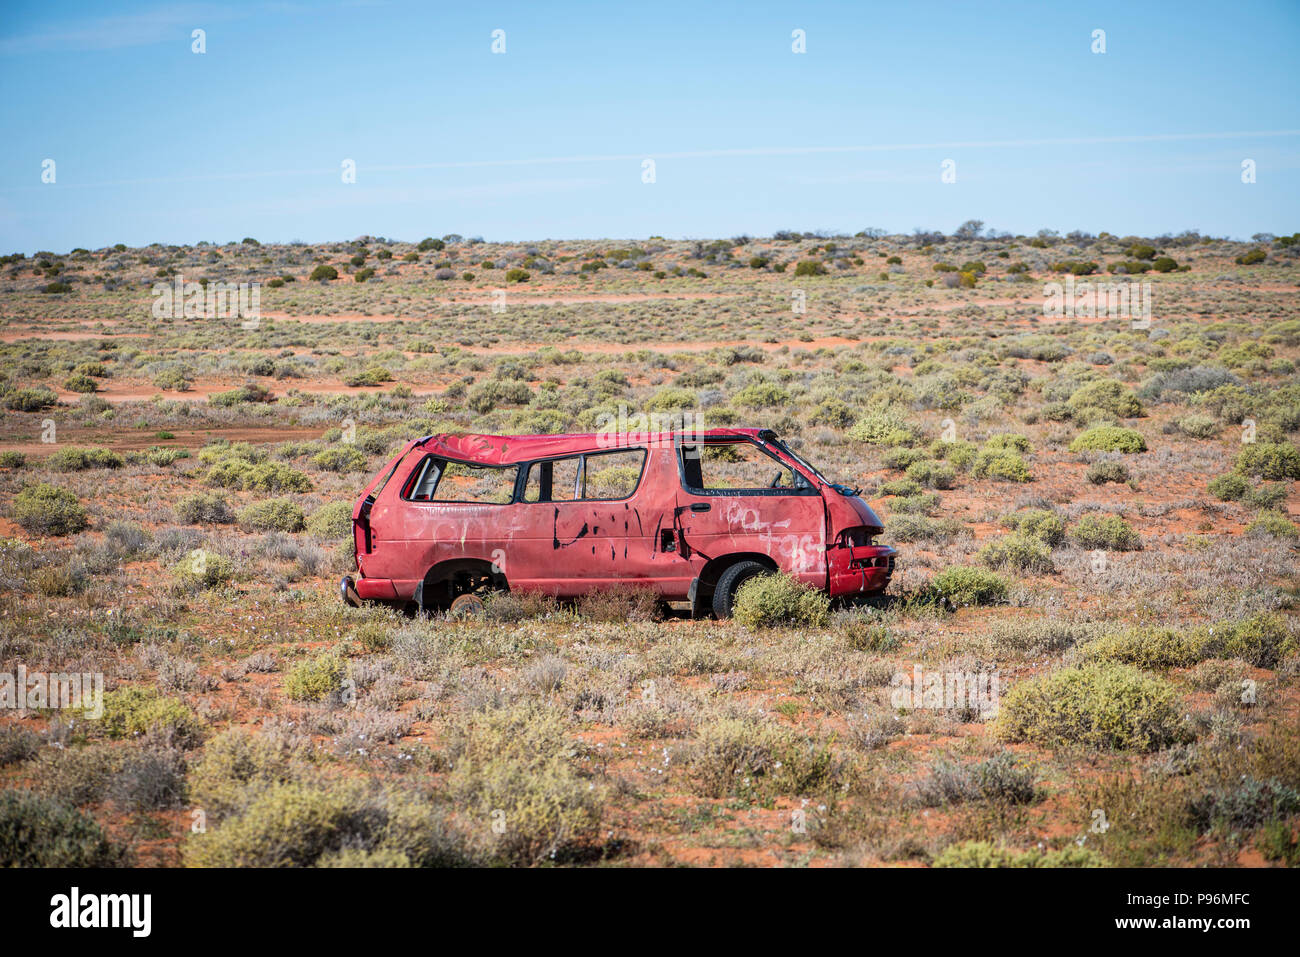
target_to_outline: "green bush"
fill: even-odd
[[[186,524],[228,524],[234,521],[235,517],[224,497],[219,493],[197,493],[182,497],[177,503],[174,510],[177,521]]]
[[[955,566],[944,570],[932,579],[926,588],[926,597],[931,597],[945,601],[955,607],[964,607],[999,604],[1005,602],[1008,591],[1008,584],[1000,575],[975,567]]]
[[[323,506],[315,511],[306,521],[306,529],[308,533],[319,538],[330,539],[350,538],[353,530],[352,506],[345,502],[334,502]]]
[[[532,392],[526,382],[509,379],[488,379],[473,386],[467,395],[466,402],[470,409],[483,415],[500,405],[524,405],[532,399]]]
[[[1239,473],[1251,475],[1270,480],[1291,479],[1300,479],[1300,451],[1293,445],[1283,442],[1271,443],[1265,442],[1246,446],[1238,455],[1235,467]]]
[[[124,738],[150,733],[168,736],[178,744],[185,746],[197,744],[202,735],[202,723],[180,699],[162,696],[156,688],[132,685],[104,694],[101,726],[105,734],[113,738]]]
[[[1011,433],[1001,433],[989,437],[984,444],[984,449],[1000,452],[1010,451],[1023,454],[1030,452],[1032,447],[1029,439],[1023,435]]]
[[[1228,627],[1219,633],[1221,642],[1216,651],[1216,656],[1236,658],[1262,668],[1274,668],[1282,659],[1293,657],[1300,649],[1300,643],[1287,629],[1285,620],[1278,614],[1269,612],[1258,614]]]
[[[257,383],[249,383],[236,389],[223,392],[210,394],[208,398],[209,404],[218,407],[229,408],[245,403],[268,403],[274,401],[275,397],[269,390]]]
[[[5,409],[16,411],[42,411],[55,405],[58,400],[57,393],[45,386],[38,386],[4,392],[1,401]]]
[[[824,627],[829,619],[829,598],[821,591],[805,585],[785,574],[766,574],[753,577],[743,583],[737,591],[733,609],[734,620],[749,628],[773,627],[782,625]]]
[[[1028,482],[1031,478],[1029,466],[1019,454],[1013,451],[984,448],[977,454],[972,465],[971,474],[978,478],[990,478],[1015,482]]]
[[[208,484],[230,488],[268,492],[307,492],[312,490],[312,483],[305,474],[279,462],[262,462],[255,464],[246,459],[233,457],[220,460],[210,468],[205,478]]]
[[[1129,524],[1118,515],[1109,514],[1102,516],[1090,514],[1080,518],[1071,531],[1071,536],[1080,547],[1089,550],[1097,549],[1119,551],[1141,550],[1142,546],[1141,539]]]
[[[310,281],[328,282],[337,279],[339,274],[336,268],[329,265],[321,264],[314,268],[309,277]]]
[[[22,468],[26,463],[26,454],[10,450],[0,451],[0,468],[9,469],[15,469]]]
[[[829,750],[776,724],[752,718],[723,716],[701,726],[688,747],[686,760],[693,788],[703,796],[717,798],[731,796],[768,803],[775,795],[795,796],[819,792],[834,783],[842,770]]]
[[[344,671],[343,661],[336,655],[327,653],[314,658],[298,662],[287,674],[284,681],[284,691],[290,699],[301,701],[319,701],[335,695],[341,690]]]
[[[1105,859],[1095,851],[1071,845],[1059,850],[1043,851],[1036,849],[1016,851],[984,841],[967,840],[947,846],[932,862],[934,868],[1098,868],[1107,866]]]
[[[1265,509],[1275,509],[1286,501],[1288,490],[1285,482],[1267,483],[1252,489],[1245,496],[1245,503],[1252,508]]]
[[[1128,481],[1130,477],[1127,467],[1121,462],[1109,461],[1099,461],[1090,465],[1085,474],[1086,480],[1092,484],[1099,485],[1110,483],[1123,483]]]
[[[992,568],[1005,569],[1036,574],[1049,574],[1055,571],[1050,548],[1040,540],[1023,534],[1015,533],[988,543],[979,550],[977,560]]]
[[[601,791],[578,771],[581,746],[571,738],[569,719],[562,710],[535,703],[523,703],[466,716],[452,730],[447,752],[454,768],[446,781],[448,790],[465,814],[476,823],[483,858],[504,863],[533,864],[557,860],[595,842],[600,818]],[[502,826],[499,834],[490,826],[498,820]]]
[[[213,552],[202,549],[195,549],[177,561],[172,568],[172,574],[181,586],[192,589],[213,588],[228,582],[234,577],[234,565],[228,558]]]
[[[110,841],[99,826],[91,818],[59,802],[27,791],[7,789],[0,792],[0,868],[100,868],[125,866],[126,851]]]
[[[527,282],[530,278],[530,273],[524,269],[518,268],[512,268],[506,271],[505,277],[507,282],[517,282],[515,283]]]
[[[190,771],[188,782],[194,804],[204,810],[214,824],[246,807],[272,786],[292,780],[292,752],[278,738],[252,733],[242,728],[232,728],[208,740],[202,751],[202,758]]]
[[[283,867],[338,866],[363,860],[408,866],[445,867],[467,863],[460,846],[461,841],[435,807],[401,792],[372,790],[358,780],[326,783],[283,782],[274,784],[258,794],[243,811],[204,833],[192,836],[183,849],[187,867]]]
[[[1259,513],[1246,530],[1246,534],[1254,536],[1265,535],[1279,538],[1294,539],[1300,536],[1300,529],[1281,512],[1274,510],[1266,510]]]
[[[1230,473],[1217,477],[1209,482],[1207,488],[1210,494],[1222,501],[1236,501],[1241,499],[1251,491],[1251,487],[1248,481],[1239,474]]]
[[[365,454],[359,449],[353,446],[347,445],[325,449],[312,457],[312,463],[317,467],[324,470],[342,473],[365,471],[368,465],[368,460]]]
[[[1147,447],[1143,437],[1135,430],[1118,426],[1100,426],[1088,430],[1075,437],[1069,447],[1070,452],[1095,451],[1137,453],[1146,451]]]
[[[11,512],[14,521],[28,532],[45,536],[64,536],[87,528],[88,522],[86,512],[72,492],[46,483],[24,488],[15,496]]]
[[[1170,257],[1162,256],[1155,259],[1152,264],[1155,271],[1162,273],[1172,272],[1178,268],[1177,261]]]
[[[1267,258],[1267,250],[1258,247],[1248,251],[1240,256],[1236,257],[1235,262],[1240,265],[1252,265],[1264,262]]]
[[[126,463],[121,454],[103,448],[89,449],[68,447],[60,450],[49,456],[45,464],[55,471],[66,472],[102,468],[113,469],[120,468]]]
[[[1019,682],[1002,696],[996,726],[998,736],[1007,741],[1022,741],[1053,748],[1078,744],[1099,749],[1153,751],[1186,738],[1178,696],[1172,684],[1127,665],[1113,662],[1103,662],[1063,669]]]
[[[906,468],[906,475],[926,487],[937,489],[950,489],[955,485],[956,471],[951,465],[927,460],[921,460],[913,463]]]
[[[897,470],[907,470],[915,464],[925,460],[925,453],[919,449],[902,446],[886,450],[880,459],[881,466],[888,469]]]
[[[1180,432],[1191,437],[1205,439],[1216,437],[1222,429],[1218,420],[1214,417],[1197,413],[1193,413],[1177,420],[1176,424]]]
[[[1167,628],[1144,626],[1104,634],[1079,646],[1085,660],[1118,662],[1146,669],[1162,669],[1172,667],[1188,667],[1214,655],[1207,634],[1200,631],[1182,632]]]
[[[75,392],[89,394],[97,391],[98,385],[93,377],[81,374],[75,374],[65,379],[63,384],[66,389]]]
[[[789,403],[791,399],[790,393],[773,383],[761,382],[752,384],[737,391],[731,398],[732,404],[741,408],[756,409],[778,409]]]
[[[238,512],[238,522],[243,529],[253,531],[279,531],[291,533],[301,531],[305,526],[305,518],[303,510],[295,501],[285,498],[273,498],[250,503]]]
[[[886,539],[891,541],[906,542],[931,541],[950,541],[958,535],[963,527],[956,519],[942,518],[933,518],[917,514],[894,514],[887,519]]]
[[[345,377],[344,384],[354,388],[379,386],[394,379],[393,374],[387,368],[377,365],[372,365],[361,371]]]
[[[826,268],[822,263],[817,261],[801,261],[797,263],[794,274],[796,277],[815,276],[826,275]]]
[[[1112,378],[1100,378],[1096,382],[1091,382],[1074,390],[1066,404],[1073,410],[1084,408],[1102,408],[1120,419],[1130,419],[1141,414],[1141,404],[1136,396]]]
[[[871,445],[878,445],[887,447],[910,446],[915,442],[915,435],[906,425],[902,414],[891,411],[873,411],[862,415],[848,431],[847,435],[851,440]]]
[[[1054,512],[1043,509],[1029,509],[1002,517],[1002,523],[1021,534],[1038,540],[1051,547],[1059,546],[1065,539],[1065,524],[1063,519]]]

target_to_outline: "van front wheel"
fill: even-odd
[[[736,593],[744,582],[757,575],[770,573],[770,569],[757,561],[744,560],[728,567],[721,575],[714,589],[712,601],[712,605],[715,616],[719,618],[731,618]]]

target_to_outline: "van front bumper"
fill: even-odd
[[[881,592],[888,586],[895,567],[896,550],[888,546],[868,546],[852,547],[844,546],[828,549],[827,556],[829,594],[832,598]]]

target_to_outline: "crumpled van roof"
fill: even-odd
[[[752,428],[716,428],[689,432],[639,432],[635,430],[624,433],[541,434],[508,436],[477,434],[433,434],[410,444],[412,448],[453,459],[487,465],[509,465],[522,462],[584,452],[612,451],[649,444],[656,445],[683,440],[689,442],[701,439],[738,438],[756,439],[763,430]]]

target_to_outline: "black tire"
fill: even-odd
[[[743,583],[756,575],[767,574],[771,571],[768,567],[756,561],[744,560],[732,565],[723,572],[714,589],[712,600],[712,607],[716,618],[731,618],[736,592]]]

